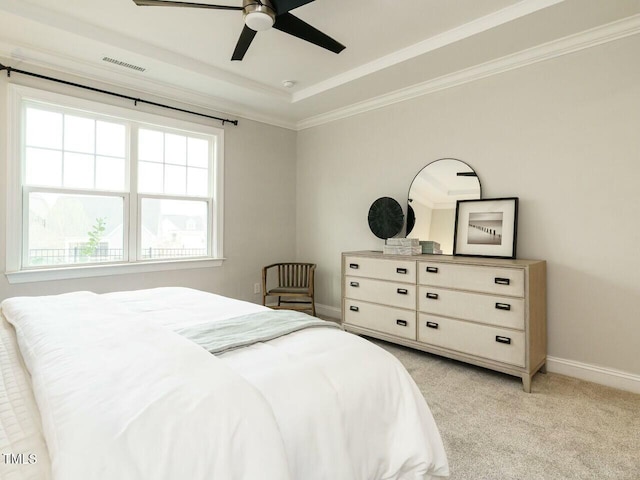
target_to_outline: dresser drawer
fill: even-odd
[[[418,281],[421,285],[425,285],[483,292],[499,295],[506,295],[524,297],[525,289],[525,270],[520,268],[505,268],[471,265],[462,265],[434,262],[419,262],[419,268]]]
[[[345,277],[345,297],[360,300],[415,310],[416,306],[416,286],[414,285],[357,277]]]
[[[345,311],[344,323],[352,325],[358,326],[412,340],[416,340],[416,311],[393,308],[379,305],[375,305],[360,301],[348,299],[345,299],[344,307]]]
[[[449,349],[521,367],[525,367],[525,334],[522,332],[446,318],[419,313],[418,340],[424,343]]]
[[[401,282],[412,283],[416,283],[416,261],[410,261],[396,260],[392,258],[383,258],[379,259],[360,257],[351,257],[347,256],[345,259],[345,275],[364,277],[386,280]]]
[[[503,297],[444,289],[433,287],[419,286],[419,294],[418,307],[421,312],[490,324],[495,326],[512,328],[521,330],[525,330],[525,302],[523,298]]]

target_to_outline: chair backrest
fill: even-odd
[[[315,264],[307,263],[282,263],[278,265],[278,282],[280,287],[288,287],[307,288],[309,287],[310,273],[315,266]]]

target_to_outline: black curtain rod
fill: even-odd
[[[222,122],[223,127],[227,122],[237,126],[239,121],[204,114],[175,107],[150,101],[121,94],[80,84],[59,79],[14,68],[0,64],[0,71],[5,70],[7,71],[7,77],[10,77],[12,72],[18,73],[67,85],[88,90],[113,96],[133,101],[135,106],[139,103],[143,103],[172,110],[212,119]]]

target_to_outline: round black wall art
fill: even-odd
[[[395,236],[401,231],[404,221],[404,217],[401,206],[395,199],[388,197],[382,197],[374,201],[369,210],[368,217],[369,227],[376,237],[383,239],[387,239]]]

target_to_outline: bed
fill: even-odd
[[[319,480],[430,479],[449,475],[446,456],[436,424],[416,384],[395,357],[367,340],[327,325],[314,324],[285,335],[239,347],[232,345],[213,355],[183,333],[203,329],[204,325],[221,326],[270,315],[265,307],[187,288],[174,287],[103,294],[84,292],[39,297],[6,299],[1,305],[0,350],[2,390],[0,414],[0,478],[8,480],[152,479],[208,479]]]

